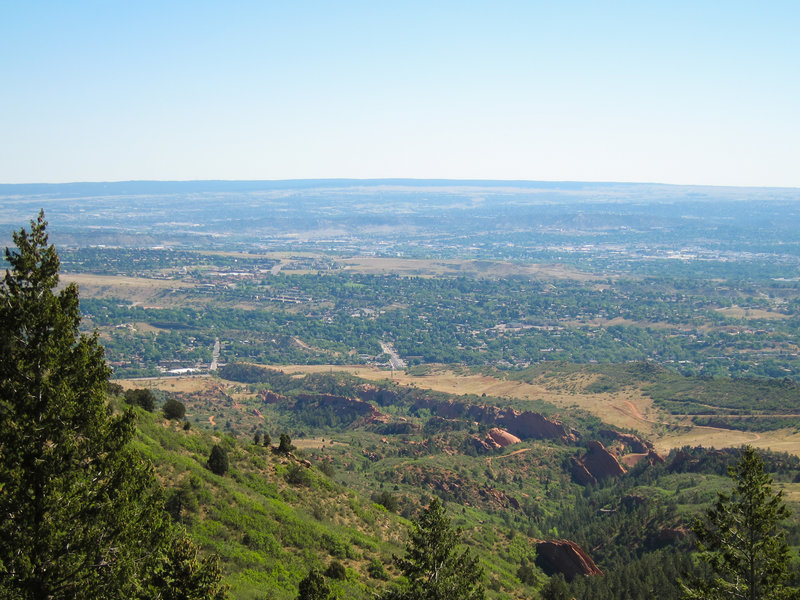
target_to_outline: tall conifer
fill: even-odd
[[[23,229],[13,235],[17,249],[4,252],[10,266],[0,287],[0,554],[0,598],[27,599],[133,598],[144,592],[145,578],[156,563],[156,553],[169,533],[150,467],[128,447],[134,431],[133,412],[112,416],[105,394],[109,372],[97,336],[81,335],[77,285],[71,284],[57,292],[59,261],[55,248],[49,244],[42,212],[27,232]]]

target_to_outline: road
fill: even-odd
[[[406,362],[400,358],[392,344],[385,342],[381,341],[380,344],[381,348],[384,353],[389,355],[390,359],[389,361],[391,365],[392,369],[397,370],[405,369],[407,366]]]
[[[218,337],[215,341],[213,350],[212,355],[212,361],[209,367],[210,372],[216,371],[218,367],[218,361],[220,353],[221,346]]]

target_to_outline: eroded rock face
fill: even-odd
[[[578,576],[602,575],[602,572],[584,550],[574,542],[567,540],[551,540],[537,542],[537,562],[547,573],[561,573],[569,581]]]
[[[369,423],[387,423],[390,419],[387,415],[381,414],[371,403],[355,398],[326,394],[300,394],[295,397],[295,410],[312,410],[316,407],[332,408],[344,419],[355,421],[362,425]]]
[[[362,384],[357,390],[357,394],[360,399],[369,402],[374,402],[382,406],[400,403],[399,395],[393,391],[381,388],[371,384]]]
[[[492,428],[487,434],[487,443],[495,445],[498,448],[504,448],[521,442],[521,439],[514,435],[500,428]]]
[[[421,398],[414,403],[417,408],[428,408],[438,416],[452,419],[459,418],[464,418],[484,424],[497,425],[514,435],[523,439],[560,439],[566,441],[573,441],[577,440],[576,432],[567,429],[560,421],[548,418],[538,413],[529,411],[519,412],[512,408],[503,409],[491,406],[460,403],[451,401],[444,401],[427,398]]]
[[[629,448],[631,453],[641,453],[645,454],[652,450],[653,446],[651,442],[644,440],[633,434],[623,433],[608,429],[604,429],[599,431],[600,434],[606,437],[620,442],[625,447]]]
[[[620,464],[615,456],[608,451],[600,441],[591,441],[587,443],[587,451],[585,455],[579,459],[572,457],[572,474],[576,481],[584,485],[623,475],[626,471]]]
[[[574,432],[568,431],[560,421],[549,419],[538,413],[527,411],[521,413],[511,408],[503,410],[497,422],[513,433],[524,438],[549,439],[561,439],[565,441],[575,441],[577,437]]]
[[[262,402],[270,404],[286,401],[288,399],[284,396],[268,390],[260,393],[261,399],[264,401]]]

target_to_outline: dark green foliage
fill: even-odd
[[[566,583],[563,575],[557,574],[550,578],[547,584],[541,589],[541,596],[542,600],[570,600],[574,597],[570,592],[569,588]]]
[[[473,557],[468,549],[459,552],[458,547],[461,535],[459,530],[453,528],[440,501],[434,498],[413,525],[406,551],[406,557],[396,559],[396,563],[406,579],[401,587],[391,591],[384,597],[388,600],[483,600],[485,592],[480,582],[483,573],[477,559]]]
[[[347,576],[346,568],[344,566],[340,561],[335,560],[330,563],[325,572],[325,576],[332,579],[341,580],[345,580]]]
[[[227,472],[229,468],[229,460],[227,450],[218,444],[214,444],[210,453],[207,465],[210,470],[217,475],[224,476]]]
[[[191,428],[191,424],[189,420],[185,421],[183,427],[184,431],[189,431]]]
[[[372,578],[380,580],[389,580],[389,575],[383,563],[379,559],[375,558],[370,561],[370,562],[367,568],[367,572]]]
[[[261,432],[257,431],[256,431],[254,435],[254,445],[260,445],[261,443]]]
[[[294,446],[292,445],[290,436],[286,433],[281,433],[280,435],[279,444],[277,448],[277,452],[284,454],[288,454],[294,450]]]
[[[307,468],[299,464],[293,463],[287,469],[286,480],[290,485],[299,486],[311,486],[312,480]]]
[[[399,503],[397,497],[386,491],[381,491],[372,494],[371,499],[374,502],[383,506],[388,510],[392,512],[397,512],[399,508]]]
[[[271,437],[268,432],[264,432],[263,437],[263,444],[265,448],[266,448],[270,447],[271,443]]]
[[[18,251],[6,250],[6,259],[11,266],[0,288],[0,540],[0,589],[5,599],[136,598],[144,579],[156,563],[156,552],[167,539],[168,529],[151,469],[128,446],[134,431],[134,413],[113,416],[105,399],[109,372],[97,337],[79,334],[78,287],[69,284],[57,294],[59,260],[54,248],[48,244],[43,214],[26,230],[13,234]]]
[[[160,563],[153,578],[150,598],[161,600],[224,600],[228,598],[227,587],[221,584],[222,574],[217,557],[199,558],[197,549],[188,538],[180,538],[172,543]]]
[[[717,502],[707,510],[704,518],[695,522],[693,530],[697,537],[702,559],[712,568],[713,577],[697,578],[683,586],[684,598],[710,600],[714,599],[761,600],[795,597],[800,590],[790,587],[789,552],[782,523],[789,515],[781,493],[772,490],[772,479],[764,470],[764,464],[759,455],[752,447],[746,446],[736,466],[730,468],[729,474],[736,481],[732,494],[719,493]]]
[[[174,420],[179,420],[184,418],[185,414],[185,405],[181,402],[173,398],[169,398],[163,406],[164,415],[167,419]]]
[[[149,412],[153,411],[155,407],[155,403],[156,399],[151,390],[145,389],[133,389],[125,391],[124,396],[125,400],[130,404],[141,407]]]
[[[332,596],[331,591],[322,574],[316,569],[311,569],[307,576],[299,583],[297,600],[329,600]]]
[[[535,585],[537,581],[536,571],[528,564],[522,564],[517,571],[517,576],[521,582],[531,586]]]
[[[196,496],[192,489],[188,486],[187,486],[170,491],[165,502],[165,508],[173,520],[177,522],[184,522],[186,513],[193,513],[197,511],[198,507],[198,501]]]

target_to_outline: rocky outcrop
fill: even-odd
[[[372,384],[364,384],[356,388],[356,393],[359,399],[369,402],[374,402],[382,406],[400,404],[400,396],[395,392],[391,390],[380,388]]]
[[[522,440],[516,436],[500,428],[493,428],[487,433],[486,442],[494,446],[499,449],[507,447],[521,442]]]
[[[563,574],[566,580],[570,581],[578,576],[602,575],[602,572],[584,550],[574,542],[567,540],[551,540],[537,542],[537,564],[547,573],[552,574],[559,573]]]
[[[609,452],[600,441],[592,441],[587,443],[587,451],[580,459],[572,457],[572,474],[575,480],[583,485],[594,484],[605,479],[621,476],[626,472],[614,455]]]
[[[501,408],[484,405],[469,404],[451,401],[444,401],[431,398],[421,398],[416,400],[414,407],[430,409],[436,416],[452,419],[468,419],[479,423],[498,426],[523,439],[560,439],[566,441],[577,441],[577,435],[575,431],[569,430],[558,420],[548,418],[538,413],[528,411],[520,412],[512,408]]]
[[[548,439],[561,439],[565,441],[577,441],[576,432],[568,431],[560,421],[549,419],[538,413],[527,411],[521,413],[511,408],[506,408],[495,422],[502,425],[509,431],[523,438]]]
[[[575,482],[581,485],[596,485],[598,482],[597,478],[593,475],[581,461],[574,457],[571,457],[570,461],[571,467],[571,474]]]
[[[268,404],[272,404],[288,400],[285,396],[276,393],[272,391],[266,390],[268,391],[261,392],[260,396],[263,402]]]
[[[300,394],[295,397],[294,409],[304,411],[319,409],[333,410],[342,421],[361,425],[369,423],[386,423],[391,419],[386,415],[382,414],[370,403],[356,398],[327,394]]]
[[[632,434],[624,433],[608,429],[601,429],[598,433],[605,438],[619,442],[624,450],[628,449],[633,453],[647,453],[653,448],[653,444],[647,440],[643,440],[637,436]]]

